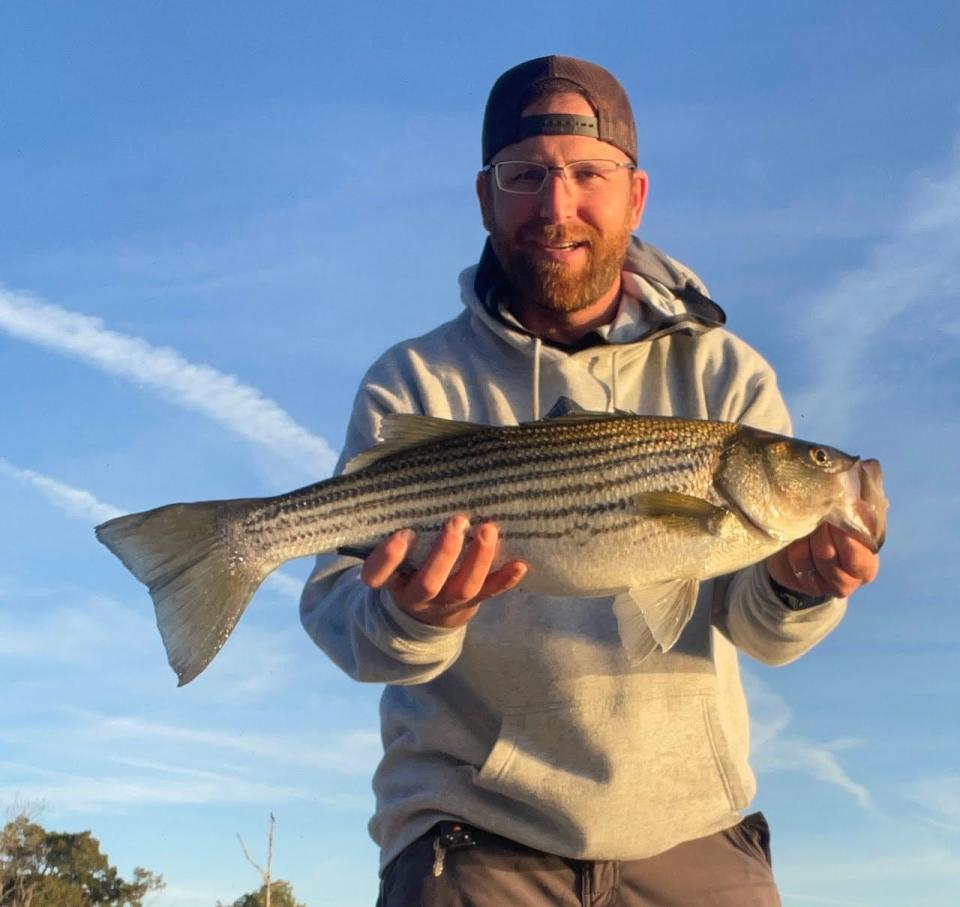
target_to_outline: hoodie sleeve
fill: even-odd
[[[460,655],[466,628],[446,629],[424,624],[408,616],[397,607],[386,590],[373,590],[361,583],[359,561],[355,558],[321,554],[305,586],[300,605],[301,621],[309,636],[343,671],[356,680],[402,685],[426,682],[444,671]],[[356,398],[343,452],[336,469],[339,475],[350,458],[375,444],[382,416],[389,412],[423,412],[414,394],[395,388],[403,386],[402,382],[378,380],[376,364],[365,379]]]
[[[766,665],[782,665],[797,659],[824,638],[841,621],[846,609],[846,599],[829,599],[823,603],[800,611],[792,611],[777,599],[764,561],[733,574],[716,579],[713,624],[738,648]],[[723,418],[781,434],[792,435],[791,421],[771,368],[754,352],[757,361],[747,371],[748,376],[725,402]]]

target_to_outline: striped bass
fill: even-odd
[[[489,520],[499,526],[501,542],[494,568],[509,560],[525,560],[529,569],[521,587],[525,592],[582,597],[612,597],[623,646],[637,659],[672,647],[692,614],[700,581],[756,563],[827,521],[877,550],[884,539],[887,507],[879,462],[853,457],[835,449],[728,422],[585,412],[563,399],[544,421],[496,427],[395,413],[384,417],[380,443],[351,461],[342,475],[279,496],[173,504],[111,520],[96,527],[96,535],[150,591],[168,659],[182,686],[198,675],[222,647],[255,591],[270,572],[289,559],[335,551],[362,556],[397,529],[413,528],[417,538],[408,558],[411,570],[421,563],[446,521],[457,512],[469,516],[472,526]]]

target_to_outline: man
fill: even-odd
[[[498,539],[496,525],[470,526],[468,513],[452,516],[426,562],[411,576],[399,569],[413,540],[409,529],[392,534],[365,560],[321,557],[303,595],[302,618],[308,633],[352,678],[386,684],[381,709],[384,755],[375,776],[377,808],[370,830],[381,848],[381,907],[619,905],[627,907],[778,905],[762,816],[740,817],[756,789],[748,757],[748,723],[735,650],[776,665],[799,657],[838,624],[850,593],[877,573],[877,558],[856,541],[825,525],[759,565],[702,585],[695,615],[674,648],[635,664],[622,649],[608,600],[571,600],[523,593],[524,563],[510,562],[491,572]],[[502,75],[490,93],[483,125],[483,163],[476,186],[488,240],[479,264],[460,276],[465,312],[429,334],[393,347],[370,368],[358,394],[341,463],[375,442],[380,419],[387,412],[411,412],[491,424],[534,420],[561,395],[587,408],[738,421],[785,434],[791,427],[771,369],[756,353],[722,327],[724,318],[690,270],[630,236],[641,220],[649,181],[637,164],[635,128],[628,100],[614,77],[594,64],[559,56],[526,62]]]

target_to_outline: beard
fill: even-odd
[[[620,231],[605,238],[594,228],[587,225],[572,227],[546,225],[533,228],[521,228],[515,240],[497,232],[490,235],[491,244],[512,291],[518,300],[557,313],[572,313],[587,308],[609,290],[619,278],[626,255],[631,233],[630,225],[625,223]],[[548,260],[532,251],[527,243],[532,239],[555,245],[582,243],[587,258],[580,268],[575,269],[562,262]]]

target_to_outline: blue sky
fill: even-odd
[[[616,72],[633,98],[652,193],[640,235],[697,269],[737,330],[776,365],[800,435],[881,459],[892,506],[881,579],[857,595],[841,628],[799,663],[773,671],[745,659],[762,807],[773,825],[776,869],[787,907],[947,907],[960,887],[960,618],[956,612],[960,341],[960,10],[956,3],[740,2],[452,3],[5,2],[0,3],[0,678],[0,805],[42,800],[48,827],[92,830],[124,874],[138,863],[163,874],[169,886],[153,907],[209,907],[257,886],[235,836],[262,857],[270,810],[278,816],[275,869],[310,907],[357,907],[374,903],[376,854],[365,828],[372,804],[368,781],[377,757],[377,689],[348,682],[299,629],[296,600],[308,563],[292,563],[262,588],[221,655],[196,682],[180,690],[167,666],[146,593],[94,539],[91,526],[108,515],[179,500],[273,494],[329,474],[361,373],[382,349],[458,313],[457,273],[477,258],[483,235],[473,196],[483,102],[493,78],[513,63],[551,51],[591,58]]]

